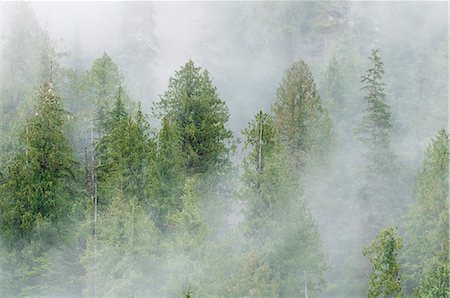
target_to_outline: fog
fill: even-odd
[[[360,251],[376,236],[370,232],[364,239],[358,236],[367,232],[366,207],[355,202],[365,162],[365,150],[355,133],[365,108],[361,77],[371,65],[368,59],[372,48],[379,48],[384,66],[385,99],[390,108],[392,127],[392,149],[400,166],[397,173],[401,182],[387,190],[402,198],[399,216],[385,224],[398,227],[400,236],[405,233],[408,209],[414,202],[416,179],[428,146],[441,128],[448,129],[448,37],[448,18],[449,6],[447,2],[304,2],[87,2],[34,2],[27,3],[35,14],[41,28],[47,32],[57,51],[67,53],[58,60],[62,68],[74,70],[80,77],[88,71],[95,60],[107,53],[118,66],[132,102],[141,102],[153,131],[160,130],[161,122],[152,112],[154,105],[169,87],[169,79],[189,60],[208,72],[219,95],[228,108],[230,116],[227,126],[238,140],[236,152],[231,158],[234,169],[228,178],[221,177],[221,182],[231,188],[231,207],[220,210],[219,206],[209,206],[206,222],[211,226],[210,240],[198,246],[207,253],[197,255],[194,261],[183,248],[158,248],[167,252],[162,259],[146,260],[149,275],[156,276],[146,290],[151,295],[177,295],[186,289],[186,285],[211,284],[211,296],[218,295],[220,286],[214,279],[222,279],[244,259],[243,252],[256,244],[246,238],[241,226],[245,221],[245,205],[242,200],[240,177],[245,170],[243,164],[250,151],[243,148],[245,136],[242,131],[260,110],[272,114],[277,91],[287,70],[300,59],[305,61],[312,73],[323,107],[327,109],[332,122],[333,140],[328,158],[314,165],[300,178],[306,213],[311,209],[311,217],[318,230],[325,262],[324,283],[309,291],[311,297],[366,297],[369,264]],[[17,2],[1,2],[1,28],[2,54],[9,45]],[[338,102],[332,97],[327,76],[333,57],[337,59],[342,75],[342,101]],[[278,243],[288,242],[290,235],[288,226],[285,235],[281,228],[267,232],[266,237]],[[215,229],[221,218],[227,218],[228,227]],[[94,278],[89,268],[84,270],[84,281]],[[218,264],[216,268],[202,268],[203,260],[208,260],[209,264]],[[86,285],[83,296],[97,296]],[[102,257],[108,263],[108,253],[115,254],[109,246]],[[85,148],[75,148],[77,156],[83,156]],[[212,197],[226,196],[215,188]],[[92,255],[83,255],[81,263],[86,264]],[[82,292],[78,289],[66,291],[75,296]],[[160,283],[174,288],[159,290]],[[269,296],[258,291],[251,297]],[[1,131],[6,135],[9,128],[4,124]],[[232,264],[228,267],[222,263],[222,257]],[[5,109],[0,115],[5,117],[11,112]],[[137,276],[134,282],[145,288]],[[61,87],[61,94],[71,93]],[[60,295],[49,290],[46,295]],[[109,296],[107,289],[99,295]],[[135,277],[132,271],[123,274]],[[64,271],[72,272],[68,264]],[[280,214],[273,217],[281,222]],[[88,223],[80,223],[85,230]],[[9,270],[4,264],[2,272]],[[24,45],[30,42],[22,39]]]

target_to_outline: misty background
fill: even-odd
[[[132,102],[141,102],[152,129],[157,130],[161,125],[151,111],[168,87],[170,77],[191,58],[197,67],[207,69],[220,97],[229,109],[228,126],[238,140],[236,153],[231,159],[236,167],[235,180],[243,172],[241,164],[250,151],[242,148],[245,138],[242,131],[260,110],[270,112],[276,100],[277,90],[287,70],[301,59],[308,65],[321,98],[322,105],[328,110],[333,126],[334,139],[329,159],[315,167],[304,180],[302,191],[320,235],[326,266],[323,290],[309,293],[323,297],[364,297],[368,289],[359,282],[366,281],[368,264],[361,252],[370,242],[355,237],[365,229],[365,208],[355,203],[357,185],[364,165],[364,147],[354,135],[364,109],[364,94],[360,78],[370,66],[368,58],[372,49],[379,48],[383,62],[386,99],[391,109],[392,131],[392,147],[401,165],[401,182],[389,191],[401,193],[403,197],[402,215],[393,224],[403,233],[406,210],[412,205],[417,174],[424,159],[426,149],[439,130],[448,128],[448,2],[349,2],[345,1],[311,2],[124,2],[32,2],[28,4],[57,51],[65,54],[57,60],[61,67],[74,70],[80,76],[90,69],[96,59],[107,53],[118,66]],[[17,3],[1,1],[1,29],[2,52],[10,40]],[[174,253],[172,261],[156,261],[155,268],[161,268],[161,276],[184,275],[189,269],[166,264],[180,258],[183,263],[185,255]],[[337,61],[342,83],[341,101],[337,101],[329,80],[333,61]],[[231,230],[244,220],[241,203],[234,201],[232,211],[226,214]],[[218,243],[229,241],[238,243],[242,235],[227,232],[216,234]],[[76,150],[79,157],[84,154],[81,144]],[[237,247],[236,256],[245,248]],[[172,283],[182,287],[182,281]],[[235,258],[232,251],[227,258]]]

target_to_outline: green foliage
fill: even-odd
[[[105,205],[117,192],[126,194],[132,197],[134,196],[143,203],[147,200],[146,193],[148,167],[154,155],[154,149],[148,134],[149,127],[148,123],[139,106],[139,108],[134,118],[126,112],[122,98],[122,94],[119,87],[119,93],[115,101],[113,109],[108,113],[105,121],[103,137],[97,141],[96,147],[97,159],[98,160],[97,171],[98,181],[102,205]]]
[[[332,136],[332,128],[331,121],[326,110],[323,107],[318,93],[315,86],[312,75],[304,61],[300,60],[291,66],[286,72],[277,90],[276,97],[276,101],[273,106],[274,118],[274,126],[280,136],[281,141],[287,146],[289,152],[293,157],[297,167],[301,169],[309,162],[313,161],[318,162],[326,157],[330,149],[330,144]]]
[[[388,227],[380,230],[375,239],[370,246],[365,248],[363,251],[364,256],[368,257],[372,267],[369,283],[368,297],[378,297],[382,296],[387,297],[402,297],[402,288],[401,290],[399,271],[400,273],[400,266],[397,259],[399,251],[403,248],[403,243],[393,227]]]
[[[62,222],[67,219],[68,213],[75,202],[76,196],[74,181],[77,164],[72,155],[72,150],[65,136],[64,125],[67,118],[59,98],[55,93],[51,83],[41,86],[38,95],[39,103],[36,109],[36,114],[28,123],[22,137],[22,142],[25,148],[24,152],[18,153],[9,167],[5,181],[1,187],[4,195],[1,202],[3,211],[1,225],[4,238],[11,247],[19,241],[30,242],[33,232],[38,232],[42,228],[50,233],[43,242],[47,245],[57,244],[64,234],[60,231]]]
[[[47,83],[40,88],[37,95],[38,99],[35,116],[28,121],[22,139],[24,150],[16,154],[9,167],[4,181],[1,186],[0,215],[0,225],[2,237],[2,245],[10,254],[11,260],[17,267],[16,274],[21,275],[21,279],[7,281],[14,285],[9,294],[14,296],[20,294],[44,294],[53,286],[57,286],[57,282],[52,283],[52,262],[57,258],[57,254],[51,254],[50,249],[58,248],[67,243],[71,235],[69,228],[81,193],[77,184],[78,176],[77,164],[73,157],[73,153],[65,134],[65,124],[67,117],[59,97],[55,93],[51,83]]]
[[[245,148],[251,152],[244,162],[241,197],[245,205],[244,213],[245,217],[245,230],[253,245],[267,257],[265,261],[270,267],[272,272],[268,276],[276,277],[278,281],[272,280],[273,286],[268,286],[271,292],[276,288],[279,296],[286,297],[295,296],[299,291],[303,291],[304,283],[304,274],[308,275],[308,287],[311,293],[319,293],[323,285],[323,273],[325,268],[319,235],[301,191],[295,167],[283,146],[277,142],[278,138],[269,115],[259,112],[243,133],[246,137]],[[255,273],[247,272],[241,277],[246,279]],[[257,271],[256,267],[251,267]]]
[[[167,118],[170,123],[174,125],[179,135],[185,166],[190,173],[205,173],[209,171],[222,171],[224,167],[229,166],[229,157],[232,152],[231,147],[232,133],[225,126],[229,118],[229,114],[224,101],[220,99],[216,89],[212,84],[207,71],[195,66],[193,62],[189,60],[169,81],[169,87],[155,107],[161,120]]]
[[[113,105],[118,93],[121,93],[122,99],[123,102],[128,105],[130,101],[123,87],[123,78],[119,71],[118,67],[108,55],[105,52],[102,56],[94,61],[90,69],[83,76],[80,88],[82,91],[86,111],[84,116],[86,122],[94,122],[90,125],[94,125],[97,133],[102,136],[105,128],[108,114],[112,109]]]
[[[11,158],[19,142],[19,136],[24,123],[32,114],[35,103],[33,94],[37,88],[52,77],[53,81],[58,88],[64,73],[57,60],[65,55],[57,51],[55,44],[50,40],[48,33],[41,28],[35,15],[28,3],[22,2],[15,4],[14,16],[11,20],[11,30],[1,45],[0,90],[0,110],[2,114],[0,121],[0,132],[2,136],[0,140],[0,162],[4,162]]]
[[[373,49],[369,59],[372,65],[361,79],[366,96],[364,97],[365,107],[360,125],[355,131],[364,148],[363,160],[365,164],[361,170],[361,180],[358,187],[357,194],[360,206],[365,210],[363,221],[365,231],[363,237],[367,240],[374,236],[377,230],[385,224],[396,224],[406,200],[407,190],[403,189],[403,183],[402,169],[397,157],[394,153],[391,142],[392,132],[392,124],[390,108],[386,102],[385,85],[383,81],[384,71],[379,49]]]
[[[279,279],[275,276],[275,272],[267,262],[263,256],[259,256],[255,251],[247,253],[233,281],[228,290],[229,297],[279,297]]]
[[[448,268],[448,264],[442,263],[437,263],[431,267],[426,276],[423,277],[418,287],[414,289],[414,297],[421,298],[433,298],[435,297],[446,298],[450,297],[450,273]]]
[[[98,296],[128,297],[133,296],[147,296],[152,294],[151,290],[156,284],[156,276],[153,280],[146,272],[151,268],[156,269],[158,250],[160,238],[159,233],[151,219],[145,213],[136,199],[118,196],[113,198],[107,210],[100,214],[96,231],[96,237],[89,238],[87,249],[82,261],[86,271],[87,287],[84,295],[93,296],[95,290]]]
[[[449,135],[443,128],[429,146],[426,152],[424,162],[417,178],[415,196],[415,201],[411,207],[407,217],[405,239],[407,244],[404,258],[406,271],[407,289],[410,290],[417,285],[419,280],[424,278],[427,273],[435,262],[444,264],[448,264],[449,238],[448,239],[449,223],[449,217],[448,213],[449,203],[449,191],[448,187],[449,169]]]
[[[151,173],[149,177],[149,194],[151,202],[151,206],[154,211],[157,225],[163,230],[167,224],[167,217],[169,211],[180,210],[182,203],[180,199],[184,182],[186,176],[186,172],[183,155],[181,149],[178,131],[168,118],[162,120],[162,127],[157,137],[157,146],[156,155],[150,169]]]
[[[176,234],[175,237],[175,246],[188,250],[193,249],[205,240],[208,232],[208,228],[203,218],[202,210],[198,193],[196,189],[196,180],[192,177],[187,179],[183,188],[183,193],[181,198],[182,204],[181,210],[169,213],[168,218],[170,223]]]

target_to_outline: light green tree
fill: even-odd
[[[322,105],[320,97],[315,85],[312,75],[308,67],[304,61],[300,60],[291,66],[286,72],[277,90],[276,97],[276,101],[273,106],[274,122],[274,126],[279,134],[281,142],[287,146],[289,154],[291,154],[298,169],[303,169],[310,161],[321,162],[326,157],[330,149],[332,134],[332,124],[327,112]]]
[[[408,292],[418,285],[419,280],[423,280],[425,275],[431,270],[431,266],[437,267],[441,264],[448,265],[449,240],[448,236],[449,226],[449,216],[448,212],[449,204],[449,192],[448,188],[449,168],[449,137],[447,132],[443,128],[429,146],[426,152],[422,167],[417,178],[415,194],[415,200],[410,209],[407,216],[405,238],[406,248],[403,257],[405,264],[405,278]]]
[[[380,230],[375,239],[370,246],[364,248],[363,253],[369,260],[371,262],[372,270],[369,281],[368,297],[378,297],[382,296],[387,297],[402,297],[402,290],[400,282],[400,266],[398,262],[399,251],[403,248],[403,243],[400,237],[396,234],[396,229],[392,227],[388,227]]]

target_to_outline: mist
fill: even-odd
[[[448,269],[448,188],[435,193],[448,177],[448,138],[440,129],[448,130],[448,3],[444,2],[133,2],[1,2],[1,106],[0,179],[1,189],[0,296],[97,297],[377,297],[369,280],[377,273],[367,249],[387,227],[392,227],[404,242],[394,258],[400,268],[393,279],[399,279],[392,293],[428,298],[423,281],[438,263]],[[44,133],[37,129],[44,101],[55,91],[67,112],[64,132],[74,167],[70,174],[58,174],[50,185],[60,185],[48,193],[64,193],[47,215],[27,200],[16,206],[14,202],[31,198],[44,202],[44,195],[30,193],[48,178],[40,167],[32,181],[33,155],[39,161],[40,148],[45,148]],[[439,224],[427,226],[427,231],[446,230],[417,249],[414,245],[425,238],[414,229],[422,218],[440,218]],[[370,122],[380,110],[371,114],[371,96],[382,101],[385,122]],[[382,67],[380,78],[364,81],[376,67]],[[203,84],[191,94],[182,87],[194,83]],[[190,96],[198,96],[198,104],[188,105]],[[36,218],[27,223],[28,213],[36,212]],[[442,151],[435,151],[441,139],[445,139]],[[297,105],[301,116],[294,122],[294,116]],[[450,294],[448,279],[443,292]],[[377,144],[375,135],[386,141]]]

